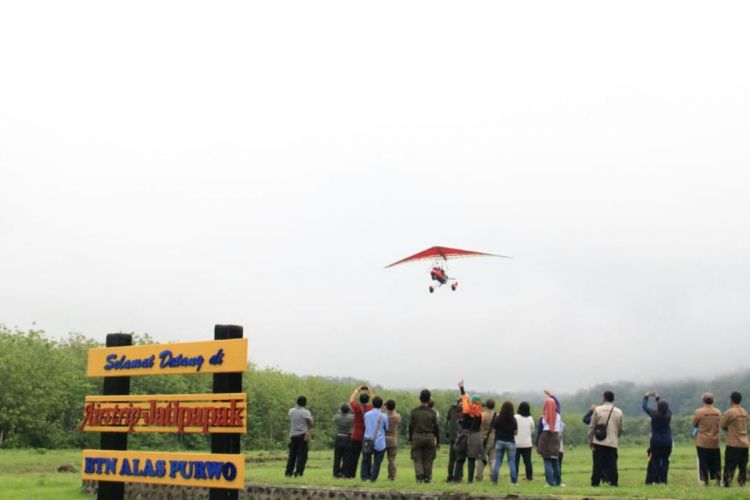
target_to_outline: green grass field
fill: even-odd
[[[646,498],[707,498],[728,499],[750,498],[750,488],[703,488],[697,484],[695,453],[693,447],[681,446],[675,449],[672,455],[670,470],[670,484],[666,486],[644,486],[646,456],[643,448],[631,447],[621,449],[619,462],[620,488],[605,487],[590,488],[591,453],[584,448],[566,451],[563,467],[564,488],[554,489],[544,487],[542,460],[534,456],[534,480],[530,483],[521,478],[517,487],[510,486],[507,465],[502,465],[500,483],[495,486],[485,479],[482,483],[456,485],[443,482],[446,475],[447,453],[442,449],[435,466],[435,483],[427,485],[416,485],[408,450],[402,450],[398,457],[398,476],[395,482],[387,481],[385,468],[381,470],[381,476],[377,483],[368,483],[365,487],[409,491],[439,490],[443,491],[530,495],[596,496],[616,496]],[[88,498],[80,492],[81,481],[78,473],[57,473],[56,468],[63,464],[73,464],[78,471],[80,464],[80,450],[52,450],[41,453],[34,450],[1,450],[0,455],[0,499],[73,499]],[[268,484],[306,485],[332,487],[364,487],[360,480],[335,480],[331,478],[331,452],[323,451],[311,452],[304,480],[284,477],[285,454],[280,451],[262,452],[248,452],[249,461],[246,465],[246,481]]]
[[[80,467],[81,459],[81,450],[51,450],[41,453],[35,450],[14,450],[2,449],[0,453],[0,498],[5,499],[72,499],[87,498],[81,491]],[[77,473],[56,473],[57,468],[63,464],[71,464],[76,468]]]

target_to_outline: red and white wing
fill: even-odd
[[[508,256],[481,252],[438,246],[434,246],[386,266],[388,268],[401,264],[415,261],[430,260],[437,260],[441,259],[446,260],[456,258],[490,256],[495,257],[512,258]]]

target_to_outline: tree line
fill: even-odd
[[[103,346],[100,342],[80,334],[71,334],[65,339],[51,339],[41,331],[10,329],[0,324],[0,448],[98,448],[99,434],[79,430],[85,396],[101,394],[102,379],[85,377],[87,349]],[[288,441],[289,423],[287,413],[299,395],[305,395],[316,422],[312,443],[314,450],[332,446],[334,435],[331,417],[358,384],[370,384],[363,380],[289,374],[276,368],[259,368],[250,363],[243,377],[243,385],[248,397],[248,432],[243,437],[245,450],[283,449]],[[643,393],[654,388],[643,384],[621,382],[612,384],[602,384],[568,395],[560,394],[565,425],[564,439],[566,446],[587,444],[588,429],[580,420],[592,403],[600,403],[603,390],[612,389],[616,395],[616,404],[626,413],[624,442],[647,444],[649,434],[649,419],[640,409]],[[750,398],[750,370],[709,380],[694,380],[668,383],[655,388],[669,401],[675,415],[671,424],[676,442],[689,442],[692,410],[700,405],[700,395],[707,390],[714,392],[719,407],[724,411],[730,391],[738,390]],[[131,394],[212,393],[212,376],[208,374],[137,377],[131,379]],[[130,449],[208,449],[208,436],[195,434],[134,433],[129,437]],[[377,394],[396,401],[398,411],[405,415],[418,404],[418,390],[394,390],[371,384]],[[499,403],[508,399],[516,405],[525,400],[532,405],[534,416],[538,416],[545,395],[540,391],[533,393],[481,393],[484,398],[492,397]],[[433,397],[445,435],[445,415],[458,396],[458,390],[433,390]],[[155,343],[148,335],[135,336],[136,344]],[[400,431],[405,444],[408,419],[404,417]]]

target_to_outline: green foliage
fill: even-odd
[[[0,447],[23,447],[52,448],[83,445],[90,442],[91,437],[75,429],[81,415],[85,395],[100,393],[101,382],[85,378],[86,351],[97,343],[80,335],[71,334],[67,339],[60,341],[47,340],[42,331],[12,331],[0,325],[0,365],[2,369],[2,383],[0,387]]]
[[[564,399],[567,410],[586,411],[591,404],[601,402],[603,391],[612,390],[615,394],[617,406],[621,408],[626,415],[635,416],[642,416],[641,404],[644,393],[648,391],[655,390],[659,392],[662,398],[668,401],[671,409],[675,415],[690,413],[702,405],[701,397],[704,392],[713,392],[716,399],[716,406],[723,411],[729,407],[729,396],[734,390],[750,396],[750,369],[706,380],[691,380],[675,382],[667,382],[655,384],[637,384],[630,382],[623,382],[600,384],[577,392],[573,395]]]
[[[99,434],[79,431],[85,395],[101,394],[101,379],[90,379],[84,374],[88,348],[102,345],[80,334],[72,334],[62,341],[51,340],[41,331],[19,331],[0,326],[0,365],[2,369],[0,388],[0,448],[30,447],[51,449],[65,447],[98,447]],[[332,445],[334,431],[331,419],[341,404],[347,401],[354,387],[364,383],[385,399],[394,399],[403,418],[399,432],[405,442],[409,411],[418,405],[418,390],[392,390],[349,378],[302,377],[273,368],[259,369],[250,363],[243,379],[243,386],[248,396],[248,433],[243,437],[245,449],[282,450],[287,445],[289,428],[288,411],[300,395],[305,395],[315,420],[312,449],[327,449]],[[644,392],[655,388],[631,383],[600,384],[570,396],[561,395],[565,428],[564,442],[570,447],[587,444],[588,429],[582,422],[582,416],[592,403],[600,403],[602,392],[607,389],[615,390],[617,404],[626,414],[624,444],[645,445],[648,441],[650,421],[640,408]],[[666,384],[656,387],[670,403],[675,414],[672,423],[673,435],[677,443],[690,443],[691,410],[698,405],[702,391],[711,390],[716,394],[719,406],[723,406],[731,391],[737,390],[750,395],[750,371],[703,382],[694,381]],[[211,374],[135,377],[131,378],[131,393],[136,394],[164,394],[211,393]],[[128,438],[131,449],[171,449],[206,450],[210,444],[208,436],[199,434],[135,433]],[[491,397],[497,401],[497,409],[504,400],[511,400],[515,406],[523,400],[531,402],[533,415],[538,416],[544,396],[540,393],[482,394],[485,399]],[[440,415],[441,435],[445,436],[445,415],[458,396],[457,390],[432,390],[436,408]],[[135,336],[135,342],[141,344],[155,343],[149,335]]]

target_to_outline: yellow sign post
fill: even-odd
[[[82,479],[87,480],[122,482],[129,482],[229,489],[244,489],[244,457],[239,454],[222,454],[139,451],[95,450],[84,449],[82,459]]]
[[[165,432],[188,433],[246,433],[246,393],[229,393],[223,394],[134,395],[120,396],[86,396],[82,422],[79,427],[84,431],[97,432]]]
[[[227,373],[244,372],[247,364],[247,339],[230,339],[199,342],[142,345],[119,347],[94,348],[89,350],[87,369],[87,377],[113,377],[178,374],[213,373]]]
[[[86,396],[83,419],[80,426],[83,430],[101,432],[101,450],[83,450],[82,479],[99,481],[98,498],[109,500],[124,498],[124,484],[133,482],[210,488],[210,499],[237,499],[239,490],[244,488],[244,458],[240,451],[240,434],[246,433],[247,419],[246,394],[242,392],[242,374],[247,366],[247,343],[240,325],[216,325],[213,341],[132,346],[132,336],[128,334],[108,334],[107,347],[90,349],[87,366],[87,377],[104,377],[103,396]],[[213,373],[213,394],[130,395],[130,376],[198,373]],[[131,432],[192,432],[211,433],[211,453],[156,452],[152,451],[127,451],[127,435]]]

